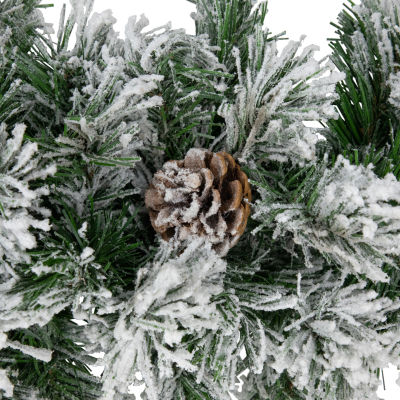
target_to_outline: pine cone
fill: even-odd
[[[192,148],[188,152],[184,160],[175,160],[166,162],[161,170],[156,172],[145,195],[145,203],[149,211],[151,223],[154,229],[161,234],[163,239],[168,241],[177,234],[178,240],[186,240],[190,235],[206,236],[220,255],[225,255],[237,242],[245,229],[250,212],[251,191],[247,176],[240,168],[231,155],[225,152],[213,153],[207,150]]]

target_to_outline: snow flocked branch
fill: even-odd
[[[233,49],[237,62],[237,71],[239,82],[235,88],[236,98],[232,104],[228,99],[219,107],[219,114],[226,119],[226,145],[229,151],[236,151],[239,158],[245,161],[254,150],[259,150],[271,160],[290,161],[300,164],[316,160],[315,147],[318,140],[317,129],[306,127],[302,121],[324,121],[337,117],[333,102],[338,97],[335,93],[335,84],[345,76],[335,71],[332,62],[315,61],[314,54],[318,46],[307,46],[302,53],[296,56],[303,40],[296,42],[291,41],[279,55],[276,42],[264,42],[260,33],[248,38],[248,60],[246,70],[241,70],[241,55],[238,49]]]
[[[375,371],[389,364],[399,365],[398,355],[400,350],[400,331],[397,324],[387,322],[388,316],[399,309],[400,305],[397,298],[394,302],[386,297],[381,297],[373,290],[368,290],[364,281],[349,285],[344,285],[347,274],[333,275],[331,270],[318,279],[304,279],[304,284],[299,273],[298,280],[298,290],[299,300],[294,308],[299,316],[284,327],[285,339],[269,356],[275,359],[268,365],[279,374],[286,371],[292,379],[293,385],[301,391],[307,391],[306,399],[335,399],[339,398],[376,399],[376,390],[381,383]]]
[[[399,310],[399,299],[393,300],[380,296],[373,290],[368,290],[364,281],[348,285],[344,284],[346,274],[337,274],[329,271],[319,276],[313,272],[297,273],[297,291],[298,301],[292,306],[296,312],[295,317],[284,322],[281,332],[277,332],[274,337],[264,335],[263,345],[257,347],[261,358],[265,360],[262,370],[255,374],[251,373],[246,377],[239,378],[243,383],[243,392],[235,392],[236,398],[245,400],[252,399],[275,398],[284,394],[292,398],[308,400],[321,399],[327,400],[344,399],[377,399],[376,391],[381,383],[376,371],[391,363],[398,366],[400,332],[397,324],[388,321],[388,317]]]
[[[201,104],[211,97],[219,98],[225,90],[223,66],[218,61],[205,36],[195,37],[187,34],[182,30],[173,30],[167,25],[150,32],[142,32],[149,22],[143,15],[140,19],[131,16],[126,27],[126,39],[122,41],[112,27],[115,22],[110,11],[95,14],[89,19],[91,1],[77,2],[64,28],[65,36],[72,26],[77,25],[77,38],[75,47],[69,51],[66,46],[67,40],[61,35],[59,40],[66,43],[57,56],[56,66],[70,79],[71,93],[70,101],[72,109],[65,121],[69,131],[55,138],[49,146],[47,157],[57,158],[61,167],[70,168],[77,158],[89,173],[60,183],[56,188],[72,208],[78,208],[82,215],[89,197],[93,198],[97,208],[105,207],[117,198],[127,197],[144,191],[152,174],[148,167],[152,169],[162,165],[162,145],[168,146],[170,140],[176,147],[182,140],[182,132],[188,131],[198,146],[204,145],[202,137],[207,135],[214,109]],[[179,139],[174,141],[175,133]]]
[[[6,126],[3,122],[0,126],[0,305],[0,315],[4,309],[9,307],[5,293],[10,289],[18,278],[15,272],[17,264],[31,261],[28,251],[37,245],[37,235],[41,232],[47,232],[51,229],[49,221],[50,211],[41,206],[42,198],[50,193],[46,185],[35,189],[30,185],[38,180],[54,174],[56,170],[55,165],[43,164],[38,152],[38,147],[36,143],[24,142],[25,125],[21,124],[16,125],[10,135],[7,131]],[[10,347],[21,351],[43,361],[50,361],[52,352],[45,349],[38,349],[8,340],[4,328],[2,318],[0,317],[0,349]],[[13,387],[5,371],[0,369],[0,389],[4,390],[6,395],[12,396]],[[42,219],[37,218],[41,215]]]
[[[170,398],[182,391],[181,380],[188,374],[199,385],[203,385],[218,399],[230,399],[229,391],[234,391],[241,365],[240,353],[244,344],[249,351],[247,363],[256,374],[263,370],[264,356],[258,349],[268,342],[267,336],[276,337],[283,336],[266,327],[258,318],[249,317],[253,312],[274,311],[293,308],[297,301],[297,294],[291,295],[272,286],[257,285],[252,288],[254,292],[251,296],[243,285],[239,285],[226,291],[225,285],[226,261],[220,258],[211,248],[211,244],[201,239],[192,238],[182,250],[182,244],[162,243],[154,261],[138,272],[137,289],[131,293],[125,293],[119,298],[111,298],[104,306],[100,306],[95,315],[89,316],[89,324],[86,329],[88,342],[93,343],[89,350],[93,352],[104,351],[106,356],[98,364],[106,366],[103,375],[103,398],[109,400],[128,394],[132,383],[136,382],[135,373],[140,371],[146,386],[145,399]],[[115,323],[115,312],[119,317]]]
[[[50,194],[47,185],[36,188],[30,186],[35,180],[42,179],[55,174],[56,168],[54,164],[42,165],[42,160],[38,153],[38,147],[36,143],[24,142],[24,135],[26,126],[22,124],[16,125],[10,135],[7,131],[5,124],[0,124],[0,255],[1,265],[6,265],[24,261],[29,262],[30,258],[26,251],[36,246],[36,238],[31,228],[41,231],[50,231],[49,219],[50,212],[41,206],[42,197]],[[44,219],[38,219],[34,214],[42,215]]]
[[[185,371],[193,372],[199,369],[193,359],[194,353],[188,351],[186,342],[188,338],[195,343],[203,338],[209,330],[217,332],[225,323],[217,308],[214,298],[223,291],[223,278],[226,267],[226,263],[212,251],[209,245],[199,245],[199,239],[191,243],[180,255],[172,257],[171,245],[162,244],[155,261],[149,267],[139,271],[136,291],[123,304],[115,303],[115,311],[119,311],[119,317],[113,332],[113,337],[100,341],[107,344],[105,359],[106,368],[103,377],[104,399],[113,400],[116,393],[123,394],[129,393],[129,386],[135,379],[135,372],[140,371],[146,384],[146,395],[148,399],[155,400],[167,395],[164,391],[167,385],[166,381],[171,380],[169,385],[173,383],[174,372],[175,368]],[[89,322],[89,331],[92,339],[102,334],[102,329],[97,327],[102,315],[114,311],[111,304],[98,312],[99,317]],[[154,359],[153,350],[157,355]],[[96,340],[92,343],[100,343]]]
[[[365,274],[370,280],[387,282],[389,278],[382,269],[383,263],[396,264],[391,257],[400,255],[400,184],[391,173],[380,179],[374,174],[372,165],[367,167],[351,165],[349,161],[340,155],[332,169],[325,163],[319,164],[303,190],[305,202],[291,204],[275,203],[266,188],[259,188],[262,199],[256,202],[254,217],[261,224],[255,231],[262,229],[263,224],[270,224],[270,214],[276,215],[273,223],[275,227],[274,238],[292,233],[294,242],[302,248],[308,264],[313,266],[309,256],[311,249],[316,249],[330,261],[335,262],[345,273],[360,275]]]

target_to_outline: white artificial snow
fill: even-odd
[[[95,251],[91,248],[89,247],[85,247],[87,248],[84,248],[80,256],[81,260],[86,262],[89,259],[93,260],[94,258],[92,257]]]
[[[128,134],[121,134],[120,139],[119,139],[121,144],[124,149],[128,148],[129,145],[132,140],[132,135]]]
[[[357,26],[352,38],[352,42],[355,50],[350,53],[351,61],[365,77],[365,84],[371,87],[371,66],[376,65],[375,54],[371,53],[369,44],[376,43],[377,49],[379,53],[380,63],[380,71],[382,78],[388,82],[391,90],[389,101],[398,106],[398,78],[397,65],[395,61],[395,53],[398,53],[399,47],[391,38],[392,34],[398,35],[400,28],[398,24],[398,12],[400,5],[398,0],[364,0],[359,5],[355,5],[354,8],[362,22],[363,28]]]
[[[201,206],[201,204],[196,193],[193,193],[190,205],[188,208],[183,209],[182,216],[182,221],[185,222],[189,222],[193,220],[198,216]]]
[[[6,334],[0,332],[0,350],[6,347],[7,339],[7,335],[4,335]]]
[[[36,238],[30,228],[46,231],[51,230],[48,219],[39,220],[31,216],[30,212],[34,210],[40,210],[39,205],[42,196],[48,194],[46,187],[32,190],[29,186],[31,181],[53,175],[56,170],[54,165],[48,166],[39,166],[40,159],[37,155],[38,148],[36,143],[22,143],[26,127],[22,124],[16,124],[10,135],[8,135],[5,124],[0,124],[0,203],[2,208],[0,212],[0,260],[5,257],[11,261],[29,261],[29,257],[25,251],[36,247]],[[42,215],[48,212],[43,210]]]
[[[87,222],[85,221],[82,225],[80,229],[78,230],[78,234],[80,238],[84,239],[86,238],[87,226]]]
[[[37,264],[31,268],[31,271],[37,275],[38,276],[42,275],[43,274],[47,274],[53,271],[52,270],[50,267],[41,264]]]
[[[3,390],[6,396],[11,398],[13,395],[13,386],[9,379],[7,375],[7,371],[0,369],[0,390]]]
[[[106,29],[116,23],[117,21],[112,15],[112,11],[109,9],[99,13],[93,13],[84,32],[84,37],[86,40],[86,47],[90,48],[97,39],[97,36],[100,31],[106,27]]]
[[[379,380],[374,371],[385,366],[390,362],[398,362],[399,334],[398,327],[386,327],[384,315],[390,310],[399,309],[399,304],[386,298],[379,298],[376,292],[365,290],[366,282],[343,287],[346,274],[332,279],[329,272],[318,279],[321,284],[328,283],[324,290],[316,290],[316,281],[303,282],[299,301],[295,307],[299,315],[298,322],[287,326],[287,330],[290,334],[276,347],[272,346],[268,350],[274,361],[271,365],[279,374],[286,370],[293,379],[293,384],[301,390],[307,388],[310,399],[324,397],[325,385],[332,386],[337,378],[344,379],[357,396],[369,397],[379,385]],[[316,352],[317,343],[320,350]],[[311,314],[310,310],[318,310]]]
[[[145,46],[145,40],[142,34],[140,33],[142,29],[149,25],[149,20],[142,14],[137,21],[137,16],[133,16],[129,17],[127,24],[125,28],[126,44],[126,50],[131,54],[140,51],[141,48]]]
[[[153,284],[150,289],[145,290],[141,290],[136,296],[134,304],[134,309],[138,316],[142,315],[146,312],[153,302],[155,302],[158,298],[162,298],[173,288],[178,286],[183,282],[183,278],[180,274],[177,268],[171,263],[167,263],[156,277]]]
[[[45,349],[41,348],[37,348],[30,346],[24,345],[20,343],[13,341],[7,341],[8,348],[9,347],[18,350],[19,350],[25,354],[30,356],[38,360],[46,362],[50,362],[52,358],[52,351],[50,350]]]

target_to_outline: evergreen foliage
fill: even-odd
[[[356,163],[376,164],[376,171],[381,177],[391,172],[398,177],[400,172],[399,133],[399,116],[396,95],[397,90],[396,77],[398,72],[400,35],[399,37],[398,1],[369,0],[356,5],[350,0],[345,6],[345,10],[339,15],[338,22],[333,24],[337,29],[338,38],[331,41],[332,59],[339,70],[346,73],[346,79],[337,85],[337,92],[340,97],[337,106],[340,113],[339,119],[330,121],[331,132],[327,136],[333,144],[335,153],[343,153]]]
[[[55,44],[50,37],[51,27],[43,21],[40,0],[0,0],[0,397],[6,399],[133,400],[132,386],[146,384],[141,399],[229,400],[232,394],[242,400],[356,400],[377,399],[380,369],[391,363],[400,367],[399,293],[400,223],[400,153],[399,0],[364,0],[357,6],[349,0],[336,25],[338,38],[331,40],[332,58],[315,60],[315,45],[302,49],[302,39],[277,50],[279,37],[264,27],[268,3],[251,0],[189,0],[197,6],[194,16],[196,36],[166,25],[148,32],[146,17],[130,17],[122,40],[113,29],[114,19],[110,11],[92,14],[93,0],[71,0],[72,12],[66,17],[64,6]],[[222,258],[215,253],[206,238],[164,242],[153,232],[144,203],[144,194],[154,173],[169,159],[182,159],[191,147],[229,151],[252,181],[252,213],[241,241]],[[93,365],[105,367],[98,379],[90,373]],[[321,121],[323,128],[306,127],[308,121]]]

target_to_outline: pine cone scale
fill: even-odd
[[[210,190],[211,192],[214,180],[214,177],[212,173],[209,169],[203,168],[201,171],[204,180],[204,184],[202,192],[202,194],[200,197],[200,201],[205,201],[208,196],[210,195]]]
[[[243,198],[243,189],[242,185],[239,180],[235,180],[228,183],[225,187],[223,193],[224,198],[222,207],[222,211],[225,212],[231,211],[239,208]]]
[[[244,197],[248,199],[249,202],[251,202],[252,198],[250,185],[248,181],[247,175],[241,170],[239,169],[237,172],[237,176],[241,184],[243,189],[243,193]]]
[[[210,169],[213,174],[214,175],[216,184],[219,190],[221,190],[222,183],[228,171],[228,167],[224,157],[220,154],[218,153],[213,156],[213,157],[210,164]]]
[[[230,176],[228,176],[228,179],[232,180],[234,179],[234,175],[233,172],[235,172],[237,164],[236,163],[233,157],[229,154],[225,152],[220,152],[220,153],[223,157],[224,158],[228,168],[228,172]]]
[[[212,189],[212,201],[211,205],[207,211],[205,215],[206,219],[207,218],[218,213],[218,212],[221,207],[221,197],[219,191],[215,189]]]
[[[159,211],[163,208],[164,203],[164,199],[159,191],[151,184],[145,195],[145,201],[147,205],[148,208]]]

